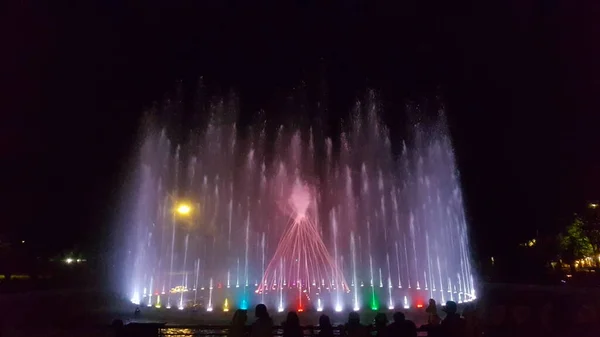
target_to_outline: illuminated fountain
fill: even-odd
[[[364,101],[356,104],[352,122],[336,139],[326,138],[317,126],[299,128],[269,125],[268,121],[240,133],[236,124],[237,101],[218,99],[209,104],[210,117],[205,126],[193,125],[187,141],[176,144],[169,139],[167,129],[152,117],[146,125],[136,173],[133,214],[127,239],[130,244],[126,261],[127,280],[126,289],[133,302],[151,306],[182,309],[197,304],[209,311],[248,307],[262,302],[279,311],[289,309],[342,310],[411,308],[426,303],[427,299],[469,301],[476,297],[462,197],[456,165],[443,114],[432,121],[413,125],[398,155],[393,154],[387,128],[380,121],[377,100],[372,93]]]

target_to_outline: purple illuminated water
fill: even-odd
[[[164,127],[157,123],[147,123],[137,169],[134,213],[127,238],[129,252],[126,263],[127,282],[124,286],[133,302],[145,305],[183,308],[199,302],[207,311],[249,307],[262,301],[272,308],[360,309],[398,308],[426,304],[427,299],[469,301],[475,298],[475,289],[461,189],[451,143],[443,113],[433,122],[413,125],[400,155],[393,156],[388,130],[381,121],[378,100],[372,94],[364,101],[356,104],[350,127],[335,140],[322,137],[315,127],[299,129],[282,126],[277,130],[274,143],[268,141],[264,124],[253,127],[242,134],[230,117],[238,110],[235,101],[217,100],[210,105],[211,119],[203,130],[192,133],[187,141],[176,144],[170,140]],[[189,214],[179,214],[176,209],[183,203],[191,207]]]

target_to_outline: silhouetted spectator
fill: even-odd
[[[333,327],[330,321],[330,320],[329,316],[323,314],[323,315],[320,316],[319,321],[319,328],[320,330],[318,336],[321,337],[333,337]]]
[[[394,322],[388,325],[388,331],[386,335],[396,337],[417,337],[417,331],[416,326],[414,322],[410,320],[406,320],[404,313],[400,312],[395,312],[393,316]]]
[[[463,316],[465,323],[465,336],[470,337],[481,336],[481,329],[479,319],[473,305],[467,305],[463,311]]]
[[[250,337],[271,337],[273,334],[273,322],[271,318],[268,313],[267,308],[264,304],[258,304],[255,308],[255,315],[257,319],[253,324]]]
[[[245,326],[247,319],[247,311],[239,309],[235,311],[228,333],[228,337],[243,337],[245,334]]]
[[[457,313],[457,306],[456,302],[452,301],[447,301],[445,308],[442,309],[442,311],[446,312],[446,316],[441,324],[444,336],[447,337],[464,337],[466,332],[464,319]]]
[[[139,317],[141,313],[139,306],[138,308],[137,306],[134,312],[134,316],[136,317]]]
[[[388,336],[387,333],[387,325],[388,321],[387,316],[383,313],[377,313],[374,319],[376,336],[379,337],[384,337]]]
[[[303,333],[301,326],[300,328],[299,318],[296,312],[290,311],[287,315],[286,321],[282,323],[283,331],[283,337],[302,337]]]
[[[428,324],[422,326],[423,330],[427,331],[427,336],[430,337],[440,337],[444,336],[443,333],[441,325],[441,318],[436,314],[430,316]]]
[[[114,319],[111,325],[113,329],[115,337],[120,337],[124,335],[124,325],[123,321],[119,319]]]
[[[435,300],[433,299],[429,299],[429,303],[427,309],[426,307],[426,312],[428,315],[428,323],[431,323],[432,316],[434,315],[438,315],[437,309],[437,305]]]
[[[351,337],[364,337],[368,336],[368,329],[360,323],[360,315],[356,312],[350,312],[349,317],[344,329],[346,336]]]

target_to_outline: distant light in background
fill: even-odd
[[[66,260],[65,258],[65,262],[68,264],[74,263],[72,262],[75,261],[71,258],[67,258]]]
[[[24,244],[25,242],[25,240],[22,240],[21,243]]]

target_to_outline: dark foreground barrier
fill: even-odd
[[[196,336],[200,337],[227,336],[229,326],[207,325],[181,326],[174,326],[162,324],[132,323],[122,327],[122,331],[115,331],[117,337],[123,337],[186,337]],[[302,326],[304,336],[317,336],[319,332],[319,326]],[[282,336],[283,330],[281,326],[273,326],[273,336]],[[334,326],[333,329],[334,336],[341,336],[343,331],[343,326]],[[427,333],[420,330],[418,336],[427,336]],[[249,326],[246,334],[249,335]]]
[[[477,303],[477,314],[483,331],[486,337],[501,337],[505,336],[518,337],[542,336],[553,337],[593,337],[600,336],[600,289],[592,288],[581,288],[553,286],[538,286],[495,284],[486,284]]]

